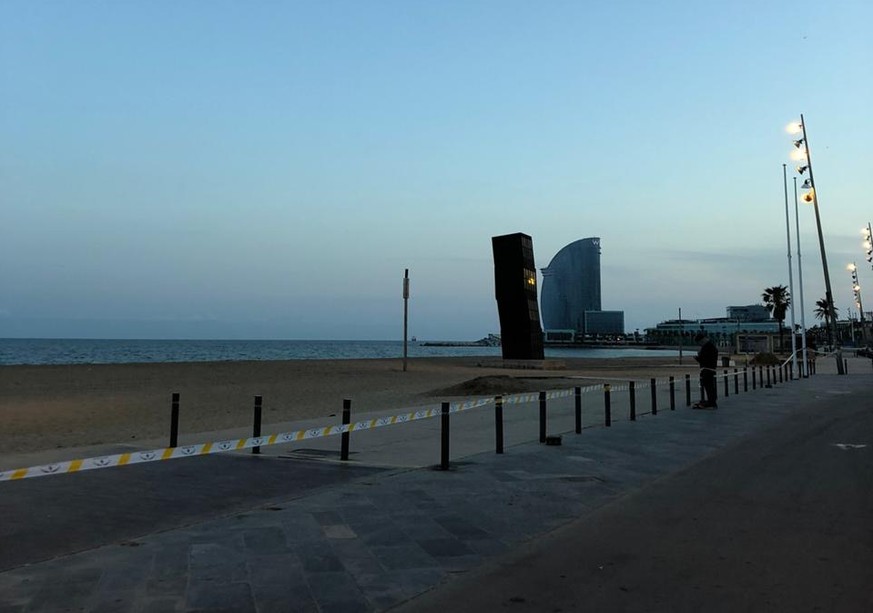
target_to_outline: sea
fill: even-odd
[[[128,340],[106,339],[0,339],[0,365],[49,365],[149,363],[218,361],[286,360],[353,359],[403,358],[403,340],[371,341],[308,340]],[[679,354],[674,350],[631,348],[578,348],[550,347],[545,349],[545,358],[550,359],[577,357],[604,358],[658,356],[668,358]],[[407,354],[410,358],[423,357],[462,357],[467,356],[500,357],[501,347],[431,345],[421,342],[408,342]]]

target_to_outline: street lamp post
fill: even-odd
[[[791,326],[792,370],[792,378],[794,373],[800,374],[797,367],[797,352],[795,330],[795,319],[793,273],[790,233],[790,220],[788,200],[787,173],[786,164],[783,164],[783,173],[784,195],[786,223],[787,249],[787,253],[789,277],[789,301]]]
[[[830,323],[828,329],[829,344],[834,347],[838,375],[844,375],[845,371],[840,348],[838,344],[836,329],[836,314],[830,280],[819,209],[815,184],[809,144],[804,117],[800,114],[800,127],[802,134],[802,139],[794,142],[795,146],[802,151],[806,164],[806,169],[809,173],[809,177],[803,187],[808,187],[810,191],[804,195],[804,201],[813,203],[814,209],[825,284],[827,308],[830,314]]]
[[[793,176],[794,190],[795,220],[796,232],[798,276],[799,286],[800,311],[802,335],[802,346],[803,366],[802,370],[806,378],[809,375],[808,370],[809,364],[808,357],[804,305],[802,265],[799,225],[799,214],[797,188],[797,178]]]
[[[867,338],[865,316],[861,296],[861,289],[858,277],[856,264],[853,262],[846,267],[850,271],[852,279],[852,286],[855,304],[859,311],[859,317],[861,329],[861,333],[862,341],[866,344]]]

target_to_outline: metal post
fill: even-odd
[[[656,379],[651,377],[650,381],[651,403],[651,411],[652,415],[657,415],[657,400]]]
[[[748,367],[743,367],[743,378],[744,392],[748,392]]]
[[[348,430],[341,434],[341,461],[348,461],[349,457],[350,439],[350,431]],[[351,399],[343,399],[342,418],[342,425],[350,425],[351,421]]]
[[[727,398],[729,395],[729,391],[728,372],[726,368],[724,371],[724,396]]]
[[[685,386],[686,406],[691,406],[692,401],[691,398],[691,383],[690,374],[685,374]]]
[[[574,391],[575,399],[575,431],[578,435],[582,432],[583,423],[582,418],[582,404],[581,387],[575,387]]]
[[[673,411],[675,410],[675,384],[674,377],[670,375],[669,380],[669,386],[670,406],[670,410]]]
[[[786,225],[787,247],[787,253],[789,273],[789,295],[791,299],[789,307],[790,311],[792,363],[796,363],[797,355],[797,351],[795,329],[795,310],[793,276],[790,230],[790,221],[786,164],[783,164],[783,173],[784,195]]]
[[[496,446],[496,454],[504,454],[503,414],[503,397],[499,394],[495,399],[495,424]]]
[[[180,393],[172,393],[171,400],[171,416],[170,439],[169,447],[178,447],[178,436]]]
[[[635,390],[635,382],[630,380],[629,385],[629,391],[630,413],[630,421],[636,421],[636,413]]]
[[[604,392],[604,423],[606,427],[611,427],[611,388],[610,384],[604,384],[603,388]]]
[[[547,426],[546,422],[547,418],[547,413],[546,392],[539,392],[539,442],[545,443]]]
[[[752,374],[752,388],[753,390],[757,389],[756,376],[756,371],[754,367],[754,365],[751,370]]]
[[[403,284],[404,317],[403,326],[403,371],[407,372],[407,365],[408,349],[407,345],[408,331],[408,312],[409,290],[409,270],[405,269]]]
[[[808,356],[807,341],[804,308],[804,298],[802,264],[799,225],[799,215],[797,191],[797,177],[793,177],[794,189],[795,221],[795,231],[797,250],[797,260],[800,304],[799,305],[801,321],[802,339],[801,338],[802,354],[802,368],[799,375],[805,378],[809,377],[808,366]]]
[[[734,391],[735,395],[739,395],[739,380],[738,369],[734,367]]]
[[[447,402],[443,402],[441,406],[441,457],[440,470],[449,470],[449,443],[450,421],[450,404]]]
[[[766,373],[766,377],[767,381],[766,386],[768,389],[772,387],[771,380],[771,366],[767,364]]]
[[[845,375],[844,365],[838,345],[839,341],[837,337],[836,322],[836,315],[830,281],[827,259],[825,249],[817,196],[818,191],[815,186],[809,143],[803,114],[801,114],[801,125],[809,175],[809,180],[812,187],[812,195],[818,236],[826,290],[826,300],[830,318],[828,329],[829,342],[835,349],[836,366],[839,375]]]
[[[253,438],[260,437],[261,433],[262,405],[262,396],[257,395],[254,396],[253,419]],[[260,454],[260,446],[252,446],[252,454]]]

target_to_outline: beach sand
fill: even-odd
[[[102,445],[137,445],[144,441],[166,440],[169,432],[171,393],[181,393],[180,431],[187,434],[250,427],[254,394],[262,395],[264,432],[271,432],[269,424],[324,417],[325,424],[333,423],[341,411],[344,397],[352,400],[353,415],[382,410],[432,406],[442,401],[507,393],[573,388],[611,380],[641,380],[672,375],[678,379],[688,372],[697,377],[697,369],[689,355],[680,367],[677,358],[568,359],[552,362],[547,369],[503,368],[499,358],[411,358],[405,373],[400,359],[344,360],[313,360],[45,366],[0,366],[0,457]]]

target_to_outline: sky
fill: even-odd
[[[867,0],[717,1],[328,1],[321,2],[1,0],[0,16],[0,337],[291,339],[402,339],[402,277],[410,269],[409,334],[422,339],[476,339],[499,330],[490,237],[519,231],[532,236],[537,267],[544,268],[560,249],[579,238],[601,237],[602,309],[623,310],[628,333],[671,318],[724,317],[726,305],[759,304],[764,288],[790,284],[782,167],[788,163],[795,305],[799,300],[790,136],[784,126],[805,116],[834,300],[842,316],[854,309],[848,262],[857,261],[865,310],[873,310],[873,269],[864,259],[861,230],[873,219],[870,191],[873,126],[873,4]],[[814,325],[814,302],[826,293],[813,207],[801,203],[799,225],[806,324]]]

